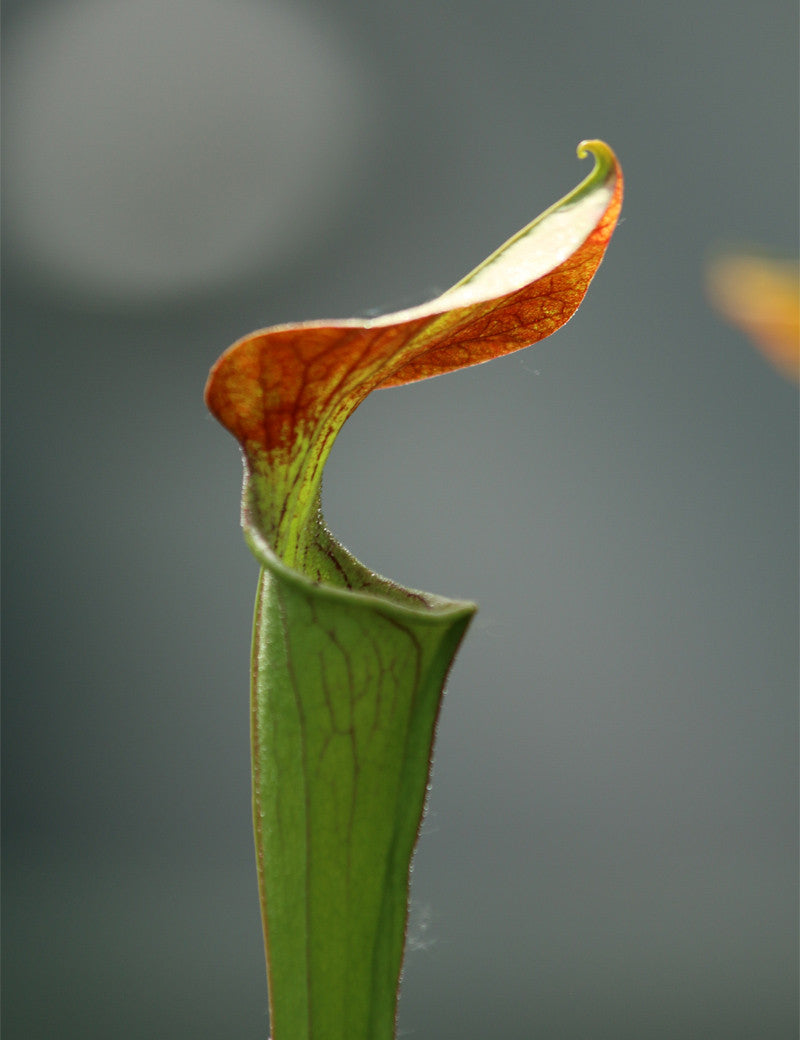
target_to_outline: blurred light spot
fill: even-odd
[[[360,82],[356,60],[326,23],[317,23],[288,5],[232,0],[78,0],[36,8],[6,37],[6,162],[5,205],[7,242],[34,276],[65,292],[87,294],[99,300],[143,303],[222,285],[249,270],[263,271],[303,254],[351,199],[353,182],[367,143],[369,90]]]
[[[743,254],[723,256],[712,262],[708,270],[708,288],[713,304],[730,322],[742,329],[780,372],[795,381],[800,380],[800,271],[796,263]]]

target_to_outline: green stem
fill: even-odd
[[[255,615],[252,684],[253,803],[259,882],[267,955],[273,1040],[390,1040],[394,1036],[398,988],[405,936],[410,865],[425,801],[435,727],[445,677],[474,610],[471,604],[416,601],[413,606],[308,582],[292,571],[278,566],[261,570]]]

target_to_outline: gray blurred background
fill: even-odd
[[[209,365],[240,334],[280,321],[351,316],[412,305],[443,290],[589,172],[574,156],[581,138],[602,136],[618,151],[628,181],[623,220],[580,314],[551,340],[498,362],[371,398],[343,430],[326,473],[325,510],[331,529],[369,566],[405,584],[478,601],[482,609],[452,672],[438,739],[432,796],[414,868],[410,939],[400,1010],[400,1036],[448,1040],[792,1040],[797,1034],[797,392],[706,305],[702,271],[710,249],[745,241],[785,255],[797,252],[797,9],[793,0],[632,2],[381,0],[8,0],[4,5],[4,413],[5,427],[4,1024],[6,1040],[267,1037],[267,1002],[250,825],[248,741],[248,646],[257,568],[238,532],[240,468],[236,444],[205,412],[201,393]]]

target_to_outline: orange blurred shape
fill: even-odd
[[[800,383],[800,268],[797,263],[744,254],[728,254],[710,262],[707,281],[710,298],[720,313],[734,325],[742,329],[769,360],[784,376]]]

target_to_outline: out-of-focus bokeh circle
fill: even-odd
[[[24,263],[65,295],[90,296],[101,302],[146,303],[221,286],[248,269],[265,269],[310,247],[352,185],[356,156],[364,153],[370,95],[359,79],[358,64],[341,38],[289,5],[213,0],[84,0],[34,9],[6,41],[6,232]]]

